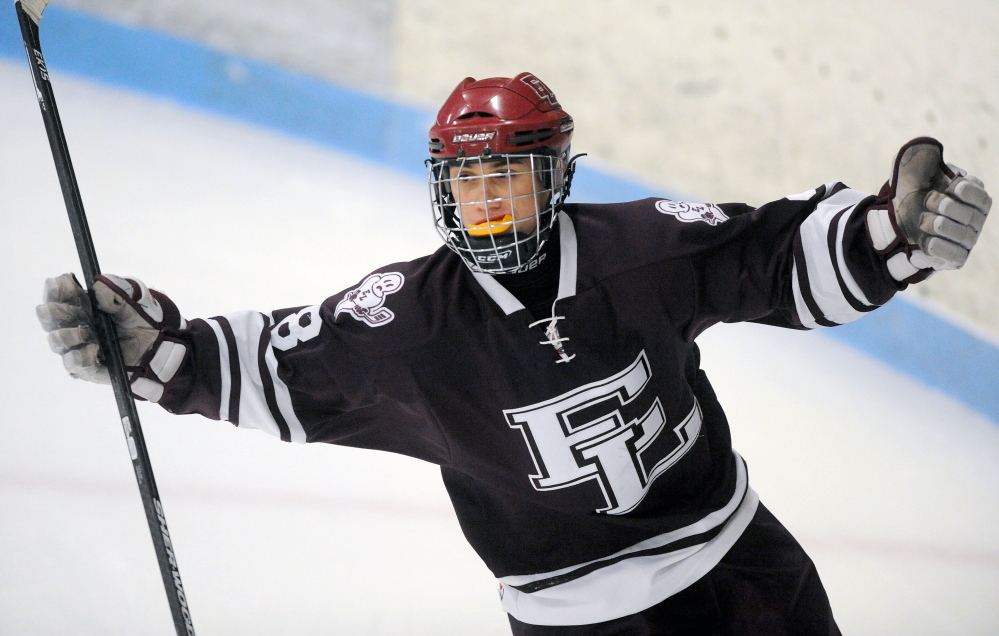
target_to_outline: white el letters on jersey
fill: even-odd
[[[676,439],[653,444],[667,425],[659,397],[645,394],[644,398],[649,405],[643,416],[627,421],[620,410],[634,402],[640,413],[645,407],[638,401],[651,378],[651,370],[646,354],[642,350],[635,362],[623,371],[607,379],[589,384],[544,402],[504,412],[510,427],[521,429],[535,463],[537,474],[530,476],[534,489],[544,491],[570,487],[588,480],[597,480],[606,501],[606,506],[595,511],[610,514],[624,514],[635,508],[646,495],[653,481],[678,461],[694,445],[701,426],[701,413],[697,404],[680,424],[673,428]]]
[[[272,328],[271,335],[271,343],[274,348],[282,351],[286,351],[306,341],[318,336],[321,328],[321,320],[319,312],[319,306],[310,306],[302,309],[298,312],[288,316]]]
[[[671,215],[683,222],[705,222],[714,227],[722,222],[727,221],[729,217],[717,205],[708,203],[695,203],[665,200],[656,201],[656,207],[659,212]]]
[[[392,321],[395,317],[393,312],[383,306],[387,295],[395,292],[402,288],[404,281],[403,274],[396,272],[389,272],[381,274],[373,274],[369,276],[356,288],[347,292],[342,300],[337,303],[334,317],[338,316],[343,312],[347,312],[355,318],[373,327],[382,326]]]

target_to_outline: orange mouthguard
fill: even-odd
[[[513,222],[512,215],[507,214],[500,218],[492,221],[488,220],[468,227],[467,231],[469,235],[478,237],[482,236],[486,236],[504,233],[513,227]]]

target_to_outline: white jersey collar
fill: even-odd
[[[574,295],[576,290],[577,276],[577,245],[575,229],[567,213],[559,211],[560,248],[561,252],[557,301]],[[490,297],[507,316],[526,307],[519,300],[489,274],[472,272],[475,278]]]

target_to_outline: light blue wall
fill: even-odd
[[[423,179],[427,129],[433,118],[432,113],[324,82],[156,32],[128,27],[57,6],[47,9],[40,32],[47,65],[97,81],[173,99],[185,105],[308,139],[392,168],[410,177]],[[968,404],[999,423],[999,348],[899,297],[884,308],[855,323],[821,332],[848,344]],[[581,164],[573,188],[573,199],[606,202],[672,194],[590,168]],[[0,56],[27,63],[12,3],[0,12]]]

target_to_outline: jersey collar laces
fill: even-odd
[[[545,344],[553,346],[560,357],[555,363],[567,363],[575,357],[575,354],[568,355],[562,343],[570,341],[569,337],[561,337],[558,330],[557,322],[566,318],[563,316],[559,316],[555,314],[555,305],[553,304],[551,317],[536,321],[529,324],[529,329],[548,322],[545,328],[545,334],[549,339],[540,341],[539,344]]]

